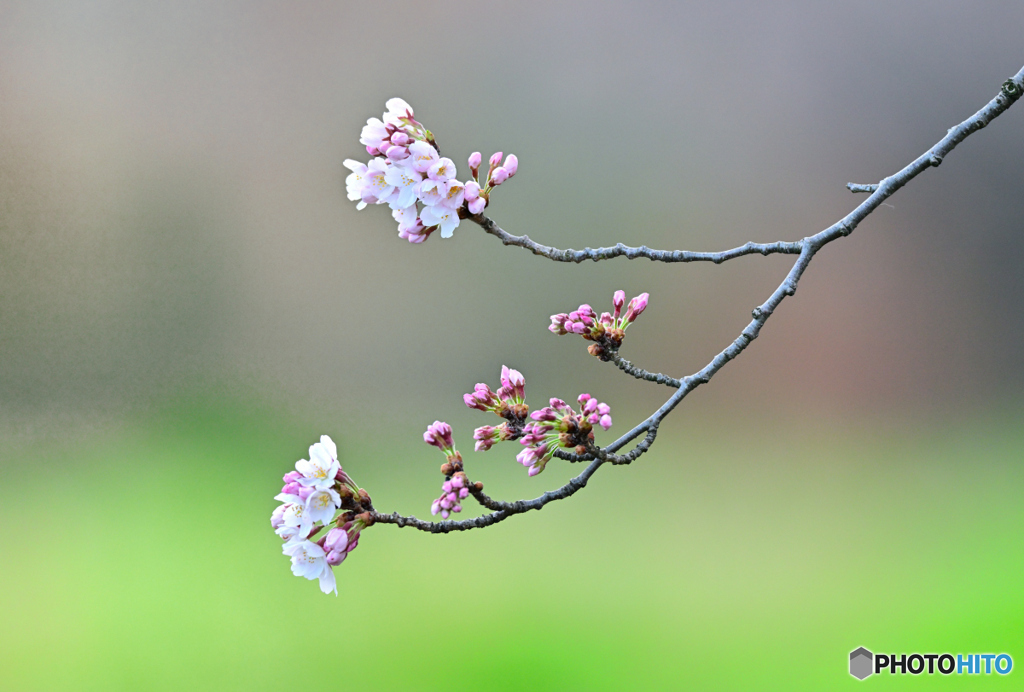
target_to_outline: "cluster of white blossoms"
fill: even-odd
[[[381,119],[369,118],[359,140],[373,158],[366,164],[348,158],[343,164],[353,172],[346,179],[348,199],[358,202],[357,208],[361,210],[369,204],[388,204],[398,225],[399,236],[413,243],[421,243],[435,230],[439,229],[443,238],[451,237],[462,218],[481,213],[488,204],[490,192],[517,172],[518,165],[517,156],[509,154],[502,165],[500,151],[491,157],[485,185],[480,184],[479,168],[481,161],[480,152],[474,152],[468,159],[473,178],[464,184],[457,179],[456,166],[450,158],[441,157],[431,132],[415,119],[412,107],[400,98],[392,98],[386,102],[387,111]]]
[[[319,442],[309,448],[309,459],[296,461],[295,470],[282,477],[285,485],[275,499],[283,503],[271,515],[271,525],[284,541],[283,553],[291,557],[293,574],[310,579],[319,579],[321,590],[325,593],[338,592],[333,567],[339,564],[357,547],[361,531],[372,523],[372,505],[368,494],[357,486],[342,469],[337,457],[337,447],[329,436],[324,435]],[[328,526],[334,527],[317,542],[312,540],[315,535]],[[335,516],[339,508],[343,512]]]

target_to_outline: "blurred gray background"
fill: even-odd
[[[494,384],[502,363],[523,370],[532,399],[591,391],[629,418],[659,404],[666,393],[622,378],[586,354],[583,343],[547,333],[548,315],[588,301],[602,310],[616,288],[651,294],[650,309],[630,331],[623,354],[641,365],[680,376],[700,368],[737,333],[787,271],[788,258],[745,258],[720,266],[656,266],[644,261],[561,266],[499,243],[470,224],[418,247],[400,240],[385,208],[357,209],[345,199],[343,158],[367,158],[357,140],[362,124],[393,95],[405,98],[466,176],[470,151],[517,153],[521,172],[494,195],[489,212],[504,228],[561,247],[626,242],[670,249],[718,250],[748,241],[794,240],[827,227],[861,200],[844,189],[846,181],[872,183],[902,167],[989,100],[1024,61],[1022,2],[502,3],[4,2],[0,11],[0,418],[13,431],[113,420],[183,393],[222,392],[263,399],[349,430],[401,416],[417,427],[436,418],[475,423],[459,396],[479,380]],[[752,348],[685,405],[700,416],[950,414],[1020,399],[1024,314],[1018,309],[1024,283],[1024,106],[1017,106],[894,197],[851,236],[824,250]]]

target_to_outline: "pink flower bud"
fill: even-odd
[[[477,151],[471,154],[468,160],[469,165],[474,179],[478,177],[478,170],[481,163],[482,159],[481,153]]]
[[[440,512],[440,500],[436,500],[432,503],[431,510],[431,514],[436,515]]]
[[[285,485],[282,489],[282,494],[298,495],[299,491],[302,486],[296,482],[290,482]]]
[[[442,488],[445,493],[449,493],[453,490],[453,485],[451,481],[447,481],[442,484]]]
[[[408,158],[409,152],[407,148],[402,146],[392,146],[387,148],[386,153],[387,158],[392,161],[400,161]]]
[[[498,186],[507,180],[509,176],[508,171],[502,167],[497,167],[492,173],[489,182],[490,186]]]
[[[499,396],[506,400],[511,399],[518,403],[522,403],[525,398],[525,378],[520,372],[503,365],[501,373],[501,382],[503,386],[499,392]]]
[[[464,187],[464,196],[467,201],[471,201],[476,199],[479,197],[480,187],[476,181],[472,180],[466,183]]]
[[[502,368],[501,381],[504,386],[516,388],[525,386],[525,378],[520,372],[503,365]]]
[[[496,152],[491,156],[489,160],[489,164],[492,169],[500,166],[503,154],[502,152]]]
[[[300,486],[297,493],[294,494],[298,495],[305,502],[308,498],[316,489],[312,487],[306,487]]]
[[[623,290],[616,290],[613,295],[613,304],[615,311],[615,317],[618,317],[625,302],[625,294]]]
[[[339,551],[330,551],[325,558],[326,563],[332,566],[336,566],[342,563],[346,558],[348,553],[345,551],[337,552]]]
[[[436,421],[428,427],[423,436],[425,442],[447,452],[455,447],[452,438],[452,429],[446,422]]]
[[[286,484],[298,481],[303,475],[297,471],[290,471],[283,476],[283,482]]]
[[[597,408],[598,414],[605,415],[610,413],[610,406],[605,403],[600,403]]]
[[[324,548],[329,551],[344,551],[348,545],[349,539],[347,531],[335,528],[329,531],[325,537]]]
[[[457,513],[462,511],[461,505],[457,504],[453,506],[452,511]]]
[[[487,200],[481,197],[469,201],[468,206],[470,213],[474,215],[481,214],[485,209]]]
[[[492,410],[497,402],[497,397],[485,383],[478,383],[475,387],[473,392],[464,395],[464,401],[468,407],[477,409],[483,411],[488,411]]]
[[[633,322],[646,308],[648,304],[649,294],[645,292],[631,299],[625,317],[626,322],[629,323]]]
[[[412,139],[404,132],[398,131],[393,134],[390,139],[391,143],[395,145],[402,146],[407,146]]]
[[[558,411],[563,412],[569,409],[569,406],[563,400],[556,398],[551,398],[549,401],[549,405],[553,408]]]
[[[508,171],[508,177],[514,176],[517,171],[518,167],[518,159],[514,154],[510,154],[505,160],[503,167]]]
[[[612,425],[612,419],[610,415],[606,414],[600,418],[599,423],[604,430],[608,430]]]
[[[418,217],[412,225],[407,226],[399,224],[399,237],[407,240],[411,243],[418,244],[424,242],[429,236],[432,231],[428,232]]]
[[[371,145],[367,145],[366,148],[368,154],[374,157],[379,156],[381,152],[376,147]]]
[[[461,488],[458,494],[460,499],[464,499],[468,496],[469,492],[470,491],[466,488]]]
[[[538,464],[535,464],[529,468],[528,473],[528,477],[532,477],[538,474],[543,471],[543,467]]]
[[[458,489],[464,487],[465,483],[463,476],[456,475],[450,483],[453,488]]]
[[[476,440],[475,451],[487,451],[493,446],[499,434],[494,427],[488,426],[483,426],[474,430],[474,440]]]
[[[561,313],[554,315],[550,315],[551,323],[548,330],[557,335],[564,335],[568,333],[565,326],[568,316],[566,313]]]
[[[450,514],[446,509],[441,511],[441,515],[443,519],[448,519],[450,515]]]

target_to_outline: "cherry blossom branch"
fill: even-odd
[[[558,489],[547,492],[533,500],[502,503],[487,499],[498,511],[472,519],[457,521],[428,522],[394,513],[389,515],[374,514],[377,521],[415,528],[432,533],[445,533],[489,526],[516,514],[542,508],[550,502],[569,497],[582,488],[603,463],[629,464],[648,450],[654,441],[659,424],[691,391],[708,382],[719,370],[745,350],[759,334],[762,327],[786,297],[794,295],[799,281],[814,255],[828,243],[848,235],[885,200],[926,169],[940,164],[947,154],[968,136],[981,129],[1013,104],[1024,91],[1024,67],[1014,77],[1004,83],[999,94],[974,115],[948,131],[940,141],[897,173],[880,181],[868,198],[842,219],[819,233],[796,242],[762,245],[751,243],[723,253],[690,253],[683,251],[667,253],[646,248],[630,248],[620,244],[614,247],[580,251],[560,250],[537,244],[526,236],[514,236],[501,229],[488,217],[478,214],[471,218],[507,245],[516,245],[556,261],[580,262],[586,259],[599,260],[617,256],[642,257],[662,261],[711,261],[716,263],[754,252],[800,254],[784,280],[765,302],[752,310],[753,319],[733,342],[713,358],[703,369],[680,381],[643,371],[620,359],[611,358],[623,371],[643,379],[678,386],[678,390],[651,416],[604,449],[590,445],[586,454],[556,452],[555,456],[570,461],[593,459],[583,472]],[[643,433],[645,437],[634,449],[622,456],[614,453]]]
[[[847,184],[850,191],[869,194],[863,202],[832,226],[796,242],[752,243],[718,253],[672,252],[624,246],[580,250],[559,250],[504,231],[483,213],[495,188],[516,174],[518,158],[497,153],[490,158],[486,176],[480,176],[481,156],[477,151],[468,158],[473,179],[463,183],[455,179],[455,163],[440,156],[431,132],[414,118],[412,109],[402,99],[389,100],[383,122],[371,117],[360,138],[373,158],[368,165],[349,160],[348,195],[362,207],[388,202],[402,238],[421,244],[436,230],[449,238],[461,219],[470,218],[503,242],[561,262],[596,261],[621,256],[667,262],[722,261],[754,253],[798,255],[786,276],[765,302],[754,308],[748,326],[701,370],[680,380],[640,368],[618,355],[626,330],[648,304],[647,292],[632,298],[624,314],[625,294],[617,290],[613,297],[614,312],[597,315],[588,304],[575,311],[553,315],[550,330],[559,335],[576,334],[591,342],[588,352],[638,379],[677,389],[653,414],[603,449],[594,443],[594,427],[611,428],[610,407],[586,393],[579,396],[579,413],[561,399],[551,399],[549,406],[531,413],[525,399],[525,380],[520,372],[503,367],[498,393],[481,383],[463,399],[468,407],[498,414],[505,421],[497,427],[484,426],[473,432],[477,451],[486,450],[499,441],[517,440],[526,447],[516,457],[534,476],[553,458],[587,464],[583,471],[564,485],[530,500],[499,501],[484,493],[482,484],[468,480],[461,455],[455,448],[449,424],[438,421],[428,427],[423,440],[444,452],[442,495],[431,506],[432,515],[440,513],[445,521],[434,522],[375,510],[369,495],[339,465],[336,446],[327,435],[309,449],[309,460],[301,459],[283,479],[284,486],[275,499],[283,503],[272,513],[271,522],[296,575],[319,580],[322,591],[338,593],[333,570],[358,544],[363,530],[377,522],[437,533],[483,528],[571,496],[583,488],[603,464],[628,465],[647,452],[655,442],[660,424],[689,393],[705,383],[751,344],[779,305],[794,293],[811,260],[825,245],[848,235],[885,200],[927,168],[938,166],[959,143],[1000,115],[1024,94],[1023,67],[985,107],[951,130],[936,144],[897,173],[871,185]],[[490,513],[462,521],[447,520],[470,495]],[[617,452],[642,436],[632,449],[622,455]],[[318,540],[313,540],[325,527],[330,529]]]

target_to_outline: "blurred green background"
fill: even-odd
[[[587,391],[610,403],[621,431],[661,404],[668,392],[624,377],[545,329],[549,313],[609,301],[613,289],[651,293],[651,307],[631,330],[623,354],[643,366],[681,376],[699,369],[738,332],[788,269],[786,257],[746,258],[719,266],[553,265],[463,225],[451,240],[409,246],[382,208],[359,212],[344,198],[344,157],[360,158],[359,128],[395,94],[407,99],[458,165],[474,150],[516,152],[521,172],[495,194],[489,213],[506,228],[564,248],[622,242],[701,250],[811,235],[858,202],[843,186],[891,174],[984,104],[1020,65],[1021,3],[923,3],[716,3],[0,3],[0,503],[12,520],[0,530],[0,684],[3,689],[276,689],[298,679],[377,690],[496,689],[829,689],[845,685],[1013,688],[1018,677],[876,676],[861,684],[846,673],[848,652],[1007,652],[1024,665],[1023,455],[1024,289],[1024,112],[1015,107],[883,206],[851,236],[825,249],[750,350],[687,400],[664,425],[655,449],[630,468],[603,468],[581,495],[483,531],[444,536],[374,526],[338,573],[338,599],[291,575],[268,521],[281,476],[325,432],[338,441],[344,466],[384,510],[424,516],[438,491],[440,455],[419,440],[426,423],[448,419],[463,450],[486,417],[463,406],[460,395],[507,364],[525,372],[530,402]],[[502,449],[467,456],[468,471],[499,498],[535,497],[578,471],[561,464],[530,480]]]

